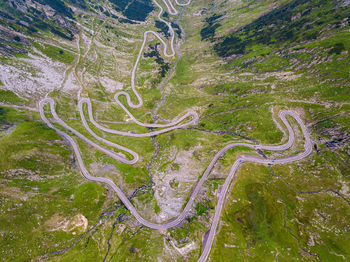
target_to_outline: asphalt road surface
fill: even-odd
[[[74,129],[70,127],[56,115],[54,100],[47,98],[40,102],[40,113],[43,120],[48,126],[52,128],[60,135],[71,144],[77,159],[80,168],[84,177],[89,180],[96,182],[104,183],[112,187],[120,199],[139,223],[147,227],[155,229],[167,229],[175,226],[179,224],[185,219],[189,212],[193,207],[194,201],[217,161],[227,151],[238,146],[243,146],[255,149],[278,151],[283,151],[290,147],[294,141],[294,133],[292,128],[286,118],[287,115],[293,117],[297,122],[301,128],[305,140],[303,152],[298,154],[282,158],[274,159],[266,159],[251,155],[240,155],[234,163],[228,176],[225,181],[220,194],[213,221],[206,243],[199,261],[205,261],[209,254],[213,241],[226,194],[239,166],[245,162],[253,162],[267,165],[280,164],[288,164],[303,159],[311,153],[312,149],[312,145],[310,137],[305,126],[299,117],[294,112],[288,111],[280,111],[279,116],[289,132],[289,137],[287,143],[275,146],[269,145],[256,145],[245,143],[233,143],[226,146],[217,153],[212,160],[199,181],[192,190],[189,200],[180,215],[173,220],[160,224],[155,223],[145,220],[138,212],[118,186],[110,179],[102,177],[97,177],[90,175],[83,162],[80,152],[76,143],[68,134],[55,127],[46,117],[43,108],[45,104],[49,103],[51,112],[56,123],[60,124],[61,126],[70,131],[78,137],[97,149],[102,151],[113,158],[122,162],[127,163],[128,160],[122,159],[114,152],[106,149],[96,144],[84,136]],[[138,160],[138,156],[129,162],[134,163]],[[110,146],[114,144],[108,141]],[[100,140],[101,142],[105,142],[105,140]],[[126,147],[124,150],[128,150]]]
[[[45,115],[44,108],[44,104],[49,104],[51,113],[55,122],[91,146],[101,151],[116,160],[128,164],[134,164],[139,161],[139,155],[130,149],[120,145],[111,142],[95,134],[89,126],[84,114],[83,107],[86,103],[90,122],[97,128],[103,131],[117,135],[135,137],[149,137],[161,134],[176,129],[196,124],[198,120],[198,114],[193,111],[189,111],[181,117],[175,118],[172,122],[165,124],[148,124],[139,122],[118,99],[122,95],[126,96],[128,106],[132,108],[137,108],[143,105],[142,99],[135,87],[135,78],[137,67],[149,34],[156,36],[164,46],[163,52],[165,57],[171,57],[175,55],[173,44],[174,40],[174,31],[169,23],[163,20],[161,16],[163,9],[155,0],[153,0],[161,10],[158,15],[158,19],[167,24],[171,33],[171,38],[170,43],[171,53],[167,54],[167,43],[155,32],[147,30],[144,34],[144,40],[133,69],[131,80],[131,87],[138,100],[137,104],[132,103],[129,93],[123,92],[118,92],[115,96],[115,100],[130,117],[137,124],[144,127],[159,128],[164,129],[143,133],[136,133],[119,131],[105,127],[96,122],[93,117],[91,101],[87,98],[82,98],[79,102],[79,110],[82,122],[87,131],[97,140],[109,146],[128,153],[134,157],[130,160],[122,155],[98,145],[65,123],[56,113],[54,100],[50,98],[45,98],[39,102],[39,108],[41,117],[46,124],[57,132],[64,139],[69,142],[73,149],[83,176],[87,179],[91,181],[107,184],[114,190],[120,199],[139,223],[147,227],[155,229],[168,229],[181,223],[186,217],[191,209],[193,208],[194,202],[202,187],[219,158],[227,151],[238,146],[243,146],[258,150],[282,151],[287,149],[294,143],[294,132],[286,117],[287,116],[294,118],[300,127],[304,136],[304,151],[301,153],[277,159],[266,159],[253,155],[240,155],[234,163],[229,174],[226,179],[218,198],[218,202],[212,224],[199,261],[206,261],[209,255],[215,235],[220,216],[224,203],[225,198],[238,169],[242,163],[251,162],[268,165],[279,164],[286,164],[301,160],[309,155],[312,150],[312,145],[310,137],[305,126],[297,114],[291,111],[280,111],[279,116],[284,124],[288,131],[288,141],[282,145],[255,145],[247,143],[235,143],[229,144],[222,148],[214,157],[198,182],[194,187],[192,191],[188,202],[179,216],[167,222],[160,224],[155,223],[145,220],[139,213],[119,187],[110,179],[102,177],[97,177],[90,175],[83,162],[78,146],[71,136],[57,128],[53,125]],[[162,0],[167,8],[169,13],[175,15],[177,12],[170,0]],[[182,4],[176,0],[176,4],[182,6],[190,4],[190,1]],[[190,121],[183,123],[187,118],[191,118]]]

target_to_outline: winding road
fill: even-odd
[[[135,87],[135,78],[136,70],[149,34],[155,35],[162,43],[164,47],[164,56],[169,57],[174,56],[175,52],[173,46],[174,36],[174,32],[170,24],[165,21],[160,17],[163,11],[162,7],[154,0],[153,1],[161,9],[157,17],[168,25],[172,34],[170,42],[172,53],[167,55],[167,45],[158,34],[152,31],[146,31],[144,35],[144,40],[132,72],[131,83],[131,87],[138,100],[138,104],[133,104],[129,94],[125,92],[120,92],[115,95],[115,100],[130,117],[137,124],[144,127],[161,128],[164,129],[148,132],[150,133],[133,133],[120,131],[104,127],[96,122],[93,117],[91,101],[87,98],[82,98],[79,102],[79,110],[82,122],[86,130],[97,140],[109,146],[128,153],[134,157],[130,160],[120,154],[99,145],[92,141],[76,130],[65,123],[57,114],[55,110],[55,101],[50,98],[45,98],[39,102],[39,107],[41,118],[49,127],[53,129],[71,145],[74,151],[79,166],[84,177],[91,181],[107,184],[114,190],[120,199],[139,223],[149,228],[165,230],[178,225],[188,216],[189,212],[194,206],[194,202],[202,187],[218,160],[229,150],[238,146],[243,146],[258,150],[282,151],[291,147],[295,139],[294,131],[286,117],[294,118],[300,127],[304,136],[304,151],[294,155],[276,159],[264,159],[254,155],[242,155],[238,156],[232,167],[230,172],[226,179],[219,196],[212,224],[200,257],[198,261],[206,261],[209,255],[215,235],[224,203],[226,195],[235,176],[238,168],[245,162],[250,162],[268,165],[279,164],[286,164],[301,160],[309,155],[312,150],[312,141],[303,122],[295,112],[283,110],[279,112],[279,116],[288,131],[288,140],[285,144],[279,145],[255,145],[247,143],[232,143],[227,145],[217,152],[200,179],[192,190],[189,200],[181,213],[175,218],[167,222],[160,224],[151,222],[143,218],[138,212],[121,189],[110,179],[103,177],[96,177],[91,175],[88,171],[84,163],[77,144],[70,135],[54,126],[45,115],[44,106],[49,104],[53,120],[65,129],[69,131],[89,145],[101,151],[116,160],[128,164],[134,164],[139,161],[139,155],[130,149],[120,145],[111,142],[99,136],[90,128],[84,114],[84,104],[86,104],[90,121],[94,126],[102,131],[122,136],[139,137],[149,137],[157,135],[190,125],[196,124],[199,118],[197,113],[193,111],[189,111],[181,117],[175,118],[171,123],[165,124],[146,124],[138,121],[119,100],[120,95],[126,95],[128,106],[135,108],[141,107],[143,103],[141,97]],[[170,0],[163,0],[170,14],[178,14]],[[177,5],[189,5],[190,1],[184,4],[181,4],[176,1]],[[189,122],[184,122],[187,118],[192,118]],[[276,125],[281,129],[281,125]]]

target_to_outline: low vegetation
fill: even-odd
[[[260,144],[279,144],[285,142],[286,136],[275,124],[280,122],[278,112],[283,109],[293,110],[301,117],[312,137],[313,151],[308,159],[288,165],[270,167],[246,163],[237,171],[237,181],[231,186],[210,256],[213,261],[251,261],[264,260],[340,261],[349,260],[349,192],[350,143],[349,92],[349,4],[345,1],[304,0],[220,1],[193,1],[178,18],[164,11],[163,18],[174,26],[178,53],[172,58],[165,57],[160,42],[150,36],[136,73],[136,87],[144,102],[142,107],[129,110],[140,122],[153,123],[173,119],[191,108],[201,116],[197,124],[150,138],[134,138],[113,135],[99,130],[89,123],[92,130],[99,136],[134,150],[142,157],[136,165],[121,164],[89,146],[73,135],[90,174],[109,177],[128,195],[143,217],[156,223],[175,216],[188,200],[190,192],[217,151],[233,141]],[[0,59],[4,65],[27,68],[30,52],[59,66],[64,76],[54,91],[46,89],[29,95],[33,101],[25,100],[10,91],[5,80],[0,85],[0,102],[18,107],[0,107],[0,171],[1,180],[0,247],[4,260],[27,261],[46,256],[48,261],[71,261],[83,258],[88,261],[158,261],[197,261],[201,253],[203,237],[210,227],[219,192],[238,154],[258,154],[276,158],[301,152],[303,140],[295,124],[297,143],[283,153],[259,152],[242,147],[230,150],[218,161],[185,220],[178,226],[163,232],[141,227],[112,191],[102,185],[86,181],[81,175],[70,146],[42,122],[38,113],[23,106],[37,107],[37,101],[47,93],[57,102],[57,114],[68,124],[99,144],[83,127],[77,108],[77,84],[81,97],[89,96],[92,100],[94,116],[100,124],[118,130],[143,133],[151,130],[135,125],[115,101],[114,94],[119,90],[127,91],[136,100],[130,89],[130,75],[146,30],[157,30],[169,38],[169,30],[156,16],[158,11],[151,1],[91,1],[50,1],[50,6],[66,19],[74,8],[79,9],[64,25],[30,8],[28,16],[37,22],[23,26],[19,17],[24,15],[4,1],[0,13],[2,26],[11,28],[0,41],[0,50],[13,50]],[[37,79],[41,73],[31,69],[30,73]],[[76,225],[86,219],[89,225]],[[126,98],[121,97],[122,104],[127,105]],[[65,85],[72,85],[72,89],[63,89]],[[51,27],[60,32],[52,34]],[[129,157],[124,151],[116,151]]]

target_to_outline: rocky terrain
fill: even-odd
[[[306,159],[289,165],[265,165],[245,163],[239,170],[227,196],[210,256],[209,261],[293,261],[349,261],[350,181],[350,74],[350,27],[349,22],[350,4],[348,0],[312,0],[194,1],[182,7],[171,1],[179,13],[172,16],[163,1],[156,1],[165,10],[158,18],[159,8],[152,0],[19,0],[0,0],[0,203],[0,249],[2,261],[70,261],[78,259],[89,261],[197,261],[202,251],[224,181],[238,155],[251,154],[266,158],[284,157],[302,151],[303,137],[296,123],[290,118],[297,140],[289,150],[275,153],[238,147],[228,151],[220,158],[200,192],[191,211],[181,224],[168,230],[153,230],[139,224],[108,186],[88,181],[82,177],[76,158],[68,142],[43,123],[39,113],[38,102],[46,96],[55,99],[57,113],[62,120],[96,143],[103,145],[87,132],[82,123],[78,108],[78,101],[85,96],[91,99],[94,117],[99,124],[109,128],[132,133],[145,133],[160,129],[137,126],[115,101],[114,94],[122,90],[129,93],[133,102],[137,101],[130,87],[132,71],[147,30],[158,32],[169,47],[172,33],[162,19],[173,26],[176,55],[171,57],[164,56],[162,43],[153,35],[149,35],[135,75],[135,85],[144,102],[140,108],[129,108],[124,97],[120,100],[141,123],[166,123],[192,109],[199,115],[198,123],[151,137],[125,137],[104,132],[87,123],[98,136],[131,149],[141,156],[135,165],[124,164],[102,153],[71,134],[78,146],[86,166],[91,174],[108,178],[121,188],[144,218],[159,223],[178,217],[189,199],[191,191],[216,153],[229,143],[277,144],[284,143],[287,135],[276,126],[284,126],[277,116],[281,109],[291,110],[300,116],[311,135],[314,150]],[[132,159],[128,152],[115,150],[121,157]],[[52,120],[52,115],[45,106],[45,116]],[[55,124],[62,132],[67,130]]]

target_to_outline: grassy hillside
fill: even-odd
[[[84,162],[92,175],[110,177],[128,196],[144,218],[157,222],[169,220],[181,211],[192,189],[215,154],[229,143],[242,141],[263,144],[280,144],[287,138],[276,126],[279,111],[283,109],[293,110],[301,117],[311,135],[314,149],[308,158],[295,164],[267,166],[246,163],[238,170],[235,183],[231,186],[210,256],[211,261],[345,261],[350,259],[349,243],[350,159],[350,67],[349,2],[339,0],[325,1],[263,0],[245,1],[192,1],[177,17],[164,12],[163,18],[173,24],[176,32],[177,55],[172,58],[165,57],[158,40],[149,37],[136,74],[136,87],[143,99],[144,106],[129,111],[140,121],[150,123],[164,119],[171,120],[190,108],[200,115],[199,124],[150,138],[133,138],[111,135],[90,126],[99,136],[129,148],[141,155],[141,161],[131,166],[115,161],[73,136],[79,146]],[[43,259],[58,261],[84,260],[89,261],[198,261],[202,247],[202,237],[209,228],[217,201],[217,193],[237,156],[244,153],[279,158],[302,151],[303,139],[296,123],[291,122],[296,134],[296,142],[291,149],[281,153],[257,152],[240,147],[228,151],[216,164],[187,218],[176,228],[161,232],[141,227],[110,189],[82,178],[69,145],[43,124],[36,110],[38,100],[47,95],[55,99],[59,116],[68,124],[95,142],[100,143],[84,129],[77,109],[78,95],[91,98],[95,118],[103,125],[122,131],[145,132],[150,130],[134,124],[114,100],[114,95],[119,89],[131,93],[132,101],[137,101],[130,89],[130,75],[147,29],[157,31],[167,39],[169,32],[156,16],[158,9],[149,1],[76,1],[50,1],[50,6],[66,23],[54,16],[45,16],[34,10],[15,7],[3,0],[0,14],[4,28],[0,46],[17,57],[1,56],[1,66],[13,75],[13,80],[3,77],[0,83],[0,102],[20,107],[0,107],[0,164],[1,188],[0,241],[4,260],[21,261]],[[47,24],[46,30],[35,24],[19,23],[22,15]],[[30,25],[38,31],[31,33]]]

